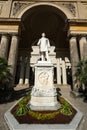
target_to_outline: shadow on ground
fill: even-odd
[[[25,89],[19,90],[15,91],[17,90],[5,91],[0,91],[0,104],[7,103],[8,102],[12,102],[19,99],[23,97],[30,92],[28,91],[31,91],[31,88],[27,88]]]

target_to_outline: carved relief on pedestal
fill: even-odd
[[[46,85],[48,84],[49,78],[49,74],[48,73],[43,71],[44,72],[42,72],[38,75],[38,79],[40,84],[45,86]]]
[[[41,67],[36,67],[35,70],[36,71],[35,76],[36,77],[35,80],[35,86],[45,87],[44,86],[46,87],[44,88],[48,87],[49,89],[49,85],[51,87],[52,86],[53,88],[53,77],[52,79],[53,73],[53,68],[49,69],[51,68]]]

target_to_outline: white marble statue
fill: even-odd
[[[42,62],[43,60],[44,62],[46,58],[47,61],[50,61],[48,51],[49,53],[50,48],[50,44],[49,39],[45,37],[45,33],[42,33],[42,36],[39,40],[37,44],[39,47],[40,54]]]

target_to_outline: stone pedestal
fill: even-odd
[[[53,68],[54,70],[53,64],[50,64],[52,63],[45,61],[47,62],[43,61],[45,62],[40,61],[42,62],[37,62],[39,63],[35,65],[35,84],[32,90],[31,95],[30,108],[34,110],[57,110],[60,106],[60,104],[58,104],[57,97],[56,89],[53,84],[53,75],[54,75],[53,71],[54,73]]]

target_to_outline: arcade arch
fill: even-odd
[[[39,55],[37,51],[39,49],[36,47],[38,39],[41,37],[41,33],[45,32],[47,37],[49,38],[51,45],[54,49],[55,46],[55,52],[53,48],[53,50],[52,54],[49,55],[54,58],[55,62],[54,61],[55,68],[55,72],[57,75],[55,74],[55,81],[59,84],[64,83],[62,84],[67,84],[66,67],[70,67],[69,54],[69,46],[67,38],[68,27],[67,16],[59,9],[51,5],[42,4],[42,5],[33,6],[33,7],[25,11],[21,18],[21,25],[19,29],[19,36],[21,37],[19,45],[18,54],[18,60],[16,78],[16,83],[23,84],[23,83],[26,84],[33,80],[31,77],[33,77],[32,73],[31,72],[31,68],[33,72],[33,66],[34,62],[30,62],[33,57],[33,61],[38,58],[35,58]],[[59,71],[60,68],[61,74]],[[37,50],[35,49],[37,48]],[[31,74],[32,76],[30,76]],[[29,80],[30,78],[30,81]]]

